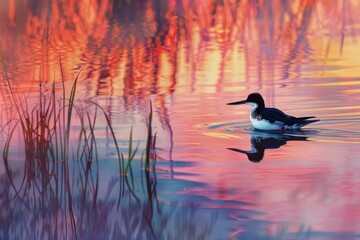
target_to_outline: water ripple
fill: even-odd
[[[360,130],[358,124],[360,120],[359,118],[340,118],[336,119],[328,119],[321,121],[317,124],[315,124],[311,127],[305,128],[300,131],[273,132],[269,132],[259,131],[254,129],[249,122],[226,122],[210,123],[206,125],[206,129],[203,129],[203,134],[210,136],[217,137],[238,138],[242,138],[246,135],[251,134],[255,132],[258,134],[280,134],[288,136],[300,136],[307,137],[311,140],[315,142],[329,142],[351,144],[360,144]]]

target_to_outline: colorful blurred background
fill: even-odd
[[[146,0],[140,1],[118,0],[65,0],[61,1],[1,0],[0,5],[0,112],[0,147],[4,157],[0,164],[0,239],[289,239],[360,239],[360,149],[360,38],[360,0],[262,0]],[[14,127],[20,117],[14,106],[18,104],[31,111],[39,109],[39,101],[46,101],[54,89],[57,99],[68,99],[75,78],[79,74],[74,102],[96,118],[97,125],[91,130],[95,135],[98,157],[95,164],[86,169],[74,153],[70,160],[58,159],[50,164],[46,171],[41,168],[29,170],[36,165],[37,157],[29,159],[23,129]],[[262,93],[268,106],[275,106],[294,116],[316,115],[321,121],[311,125],[296,133],[274,134],[255,131],[251,126],[248,106],[226,106],[227,102],[241,100],[254,91]],[[130,146],[129,135],[131,130],[134,143],[140,149],[134,160],[134,187],[127,192],[120,187],[122,179],[115,154],[117,147],[111,139],[109,120],[122,152],[126,155]],[[151,126],[156,140],[156,166],[150,177],[142,171],[141,150],[145,150],[151,101],[153,114]],[[79,140],[79,132],[83,125],[81,118],[74,117],[69,140],[75,145]],[[108,119],[94,112],[92,101],[102,106]],[[61,163],[60,171],[47,171],[56,167]],[[61,98],[64,89],[68,94]]]

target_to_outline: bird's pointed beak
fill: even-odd
[[[233,102],[229,103],[226,104],[228,105],[235,105],[246,104],[246,100],[242,100],[242,101]]]
[[[226,149],[230,150],[241,153],[246,154],[248,154],[250,152],[239,149],[235,148],[228,148]]]

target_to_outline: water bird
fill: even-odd
[[[251,150],[248,151],[236,148],[227,148],[227,149],[240,153],[247,155],[248,160],[255,163],[259,163],[264,157],[266,149],[277,149],[284,145],[289,141],[307,141],[308,136],[295,136],[276,133],[259,132],[255,130],[250,136]]]
[[[272,131],[285,130],[298,130],[305,125],[319,121],[319,119],[311,119],[316,118],[315,116],[305,117],[296,117],[290,116],[286,114],[280,110],[275,108],[266,108],[264,100],[260,93],[255,92],[248,95],[247,99],[245,100],[235,102],[227,103],[227,105],[232,105],[247,104],[251,106],[250,120],[254,128],[260,130]]]

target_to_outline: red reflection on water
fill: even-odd
[[[243,62],[247,81],[271,84],[274,78],[290,78],[298,66],[296,63],[308,57],[310,48],[309,38],[315,38],[314,43],[319,39],[318,29],[329,35],[325,60],[332,51],[337,52],[340,48],[329,46],[340,43],[342,52],[345,37],[354,35],[353,24],[360,19],[352,12],[360,6],[354,1],[331,2],[325,1],[257,1],[226,2],[212,1],[204,1],[197,3],[190,1],[149,1],[123,3],[114,1],[80,1],[44,2],[35,6],[29,1],[9,1],[1,2],[1,50],[12,79],[19,81],[36,81],[41,68],[41,77],[45,82],[60,78],[58,60],[60,51],[67,80],[72,80],[75,74],[74,69],[87,63],[88,67],[82,77],[99,83],[91,94],[120,95],[111,89],[113,85],[120,85],[125,95],[134,94],[142,95],[160,91],[171,93],[176,82],[183,85],[183,78],[175,76],[188,72],[202,85],[201,78],[196,77],[196,73],[203,69],[216,79],[204,79],[206,84],[218,83],[217,91],[222,88],[224,80],[231,84],[240,80],[236,74],[229,78],[225,65],[234,50],[239,51],[244,58]],[[281,69],[274,69],[275,63],[286,62]],[[212,52],[219,53],[206,62],[207,56],[211,56]],[[348,34],[338,34],[346,28],[350,29]],[[169,77],[161,75],[163,70],[169,73]],[[182,65],[186,65],[185,72],[179,71]],[[219,58],[221,63],[213,65]],[[325,24],[329,28],[321,28]],[[128,90],[135,87],[136,91]],[[100,84],[105,81],[108,85]]]

